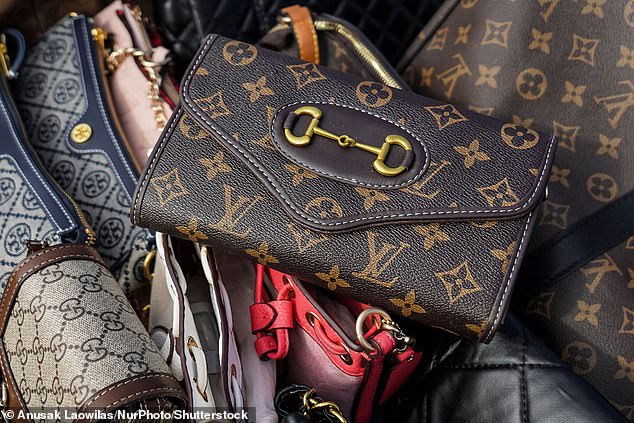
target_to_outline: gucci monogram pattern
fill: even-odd
[[[204,74],[194,71],[183,87],[183,106],[174,116],[158,146],[160,157],[149,166],[147,179],[133,213],[134,220],[159,231],[198,241],[250,257],[256,262],[287,271],[309,281],[407,316],[476,339],[485,340],[499,322],[503,308],[496,299],[498,291],[509,289],[506,283],[516,265],[518,249],[526,242],[529,215],[502,221],[490,221],[485,214],[476,226],[447,218],[442,224],[422,220],[415,225],[375,225],[370,230],[316,231],[305,225],[301,216],[325,222],[363,218],[374,214],[407,210],[447,210],[516,207],[537,184],[550,139],[542,135],[522,142],[537,142],[524,150],[509,147],[502,138],[502,124],[444,103],[429,102],[377,83],[355,80],[326,68],[318,67],[264,50],[257,50],[257,57],[239,73],[222,56],[229,39],[210,38],[199,63],[201,68],[214,66],[215,72]],[[296,101],[329,102],[334,95],[339,103],[366,110],[404,126],[430,144],[432,162],[420,178],[400,189],[380,189],[345,183],[307,170],[258,142],[271,133],[271,112]],[[228,110],[241,110],[240,115],[216,116],[197,101],[219,91]],[[263,74],[267,68],[265,85],[275,93],[251,101],[252,93],[242,85]],[[524,174],[501,178],[490,170],[493,166],[516,167],[518,159],[527,166]],[[275,188],[257,181],[253,173],[266,168],[266,177],[276,181]],[[280,208],[279,189],[292,201],[286,203],[293,220]],[[475,154],[476,165],[465,166],[465,156],[471,157],[468,146],[483,154]],[[505,251],[514,245],[505,261],[489,253],[491,249]],[[482,253],[465,250],[457,244],[488,246]],[[193,133],[210,132],[208,137],[190,137],[194,120],[202,127]],[[162,188],[169,179],[172,192],[184,193],[171,199]],[[449,309],[457,318],[449,322],[438,311]],[[455,185],[456,174],[475,176]],[[208,165],[213,158],[214,170],[210,178]],[[243,158],[232,146],[249,155]],[[415,107],[401,107],[411,100]]]
[[[101,389],[129,377],[152,373],[169,373],[169,369],[132,309],[122,291],[107,269],[91,260],[74,259],[44,267],[25,280],[16,297],[2,341],[16,385],[28,409],[33,412],[55,409],[77,409]]]
[[[530,249],[537,250],[553,236],[634,188],[634,171],[625,158],[634,157],[634,144],[630,141],[634,126],[634,76],[632,72],[634,0],[529,1],[480,0],[455,2],[437,30],[425,30],[419,44],[412,46],[402,63],[406,78],[417,91],[432,97],[471,107],[488,108],[493,115],[534,131],[551,131],[558,139],[559,148],[549,183],[549,198],[543,204]],[[634,269],[634,258],[626,243],[595,259],[581,269],[567,276],[555,286],[529,300],[524,310],[529,321],[574,370],[590,382],[633,422],[634,418],[634,388],[625,364],[633,362],[634,338],[628,329],[626,309],[632,309],[634,292],[629,286],[628,269]],[[522,128],[523,140],[512,126],[508,126],[502,137],[509,147],[530,146],[530,132]],[[446,39],[440,47],[438,37]],[[469,24],[468,37],[464,28]]]
[[[0,259],[0,292],[4,291],[7,281],[13,269],[26,256],[27,240],[38,240],[56,243],[60,241],[49,217],[36,195],[23,177],[13,159],[7,156],[0,156],[0,247],[4,253]]]
[[[71,146],[69,135],[71,128],[81,119],[88,106],[80,68],[77,44],[72,31],[72,18],[66,18],[56,25],[36,44],[29,51],[21,70],[21,77],[15,95],[16,100],[31,140],[44,165],[57,182],[80,206],[97,236],[96,247],[127,294],[144,282],[142,263],[148,249],[149,231],[131,225],[128,218],[132,192],[127,191],[116,172],[110,157],[100,150],[78,150]],[[91,136],[106,136],[105,132]],[[86,75],[86,84],[90,81]]]

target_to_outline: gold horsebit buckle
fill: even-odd
[[[336,135],[318,126],[321,118],[323,114],[321,110],[313,106],[303,106],[290,113],[284,124],[285,137],[288,142],[295,146],[305,146],[309,145],[314,134],[336,141],[340,147],[349,148],[355,147],[376,155],[376,158],[372,164],[375,170],[382,175],[390,177],[398,175],[409,168],[414,158],[414,154],[410,142],[400,135],[388,135],[381,147],[361,143],[347,135]],[[400,165],[395,167],[388,166],[385,161],[393,145],[399,146],[406,152]],[[292,131],[292,126],[300,115],[307,115],[312,117],[312,119],[303,135],[295,135]]]

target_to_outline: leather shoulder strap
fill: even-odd
[[[297,5],[292,5],[281,10],[291,19],[291,25],[297,41],[299,49],[299,58],[302,60],[319,64],[319,48],[316,30],[309,9],[305,7]]]
[[[550,288],[559,281],[562,277],[586,264],[590,260],[606,252],[623,242],[634,233],[634,191],[630,191],[618,199],[607,205],[558,234],[538,249],[525,257],[520,275],[521,281],[518,285],[522,293],[527,295],[515,295],[527,300],[537,293],[542,292]]]

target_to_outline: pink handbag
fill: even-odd
[[[252,330],[256,336],[255,349],[262,360],[278,359],[278,386],[304,384],[313,387],[325,398],[335,399],[345,417],[357,423],[368,423],[372,419],[373,409],[391,397],[404,384],[415,369],[422,356],[413,349],[414,340],[405,335],[385,311],[347,299],[330,297],[317,288],[305,285],[291,276],[257,264],[255,291],[255,303],[250,307]]]
[[[96,24],[106,32],[112,47],[106,59],[109,83],[116,111],[122,128],[138,166],[142,168],[167,121],[177,100],[175,87],[170,77],[161,77],[161,65],[167,59],[168,50],[161,46],[153,47],[144,25],[139,7],[116,0],[94,17]]]

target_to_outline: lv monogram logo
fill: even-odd
[[[602,105],[607,110],[609,114],[614,114],[608,120],[612,127],[616,128],[620,120],[624,114],[629,108],[634,106],[634,83],[629,80],[619,81],[619,83],[627,86],[630,91],[610,96],[600,97],[593,97],[596,103]]]
[[[588,263],[588,266],[581,268],[581,271],[587,276],[595,275],[592,281],[586,285],[590,293],[594,294],[596,288],[603,278],[608,273],[615,272],[622,276],[623,274],[612,258],[607,254],[604,255]]]
[[[437,74],[437,79],[447,88],[444,93],[448,100],[450,99],[458,79],[466,75],[472,76],[472,73],[468,66],[464,60],[461,54],[456,54],[451,57],[456,59],[458,63],[441,73]]]
[[[544,22],[548,22],[548,20],[554,11],[560,0],[538,0],[541,7],[547,6],[546,7],[544,11],[540,12],[540,16],[544,19]]]
[[[234,197],[233,193],[234,188],[227,184],[223,184],[224,188],[224,196],[225,202],[224,215],[217,223],[210,225],[211,228],[242,238],[246,237],[252,231],[251,227],[241,231],[238,228],[244,218],[263,197],[257,195],[252,198],[246,196],[238,195]]]
[[[443,160],[440,163],[432,162],[429,168],[431,172],[423,179],[401,190],[415,196],[427,199],[433,199],[441,192],[440,188],[432,192],[425,192],[425,189],[428,183],[447,166],[451,164],[449,161]]]
[[[328,239],[325,235],[315,234],[313,232],[306,229],[301,228],[292,223],[288,223],[287,227],[293,236],[296,242],[300,253],[304,253],[311,248],[316,245],[327,240]]]
[[[353,276],[377,284],[387,287],[393,286],[398,281],[398,275],[388,281],[382,280],[383,275],[397,257],[404,250],[411,246],[403,242],[399,242],[399,247],[390,243],[377,240],[377,234],[368,230],[367,234],[368,238],[368,247],[369,259],[365,268],[360,272],[352,272]]]

